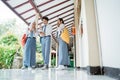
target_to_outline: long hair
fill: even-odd
[[[32,21],[29,27],[31,30],[33,26],[33,24],[35,24],[33,29],[34,29],[35,32],[36,30],[36,24],[34,20],[33,23]]]

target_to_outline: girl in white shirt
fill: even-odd
[[[69,65],[70,64],[70,60],[68,54],[68,47],[66,42],[62,40],[60,36],[64,28],[65,27],[64,22],[62,18],[59,18],[57,22],[58,24],[57,34],[57,38],[58,42],[57,40],[58,44],[58,53],[59,57],[58,60],[59,58],[58,62],[59,66],[58,66],[57,70],[61,70],[67,68],[65,66]]]
[[[35,68],[36,60],[36,38],[37,34],[36,29],[36,25],[37,25],[35,21],[33,22],[32,22],[30,26],[27,30],[27,34],[26,32],[27,36],[27,39],[24,49],[23,61],[23,65],[22,69],[27,69],[25,68],[31,69]]]

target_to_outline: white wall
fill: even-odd
[[[114,67],[116,68],[120,68],[120,0],[96,0],[97,7],[98,17],[98,21],[100,32],[101,43],[102,51],[103,66]]]

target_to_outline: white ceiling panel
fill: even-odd
[[[23,18],[24,16],[24,20],[25,19],[33,15],[36,14],[34,10],[32,10],[22,15]],[[34,15],[34,17],[35,17],[35,16]],[[31,18],[32,18],[33,17],[31,17]]]
[[[38,10],[39,8],[41,12],[42,11],[52,6],[60,3],[66,0],[58,0],[60,1],[55,0],[51,2],[38,8]]]
[[[36,5],[42,4],[43,3],[48,1],[50,0],[34,0]]]
[[[18,13],[21,13],[32,8],[33,8],[29,2],[28,4],[26,4],[20,7],[15,9]]]
[[[56,28],[57,24],[56,26],[58,18],[63,18],[63,19],[65,22],[65,25],[71,24],[73,23],[74,17],[74,5],[71,4],[74,4],[74,0],[50,0],[52,1],[48,0],[33,0],[36,6],[41,5],[39,4],[47,3],[44,5],[39,6],[41,7],[36,8],[41,11],[45,11],[41,13],[43,17],[44,16],[46,16],[47,15],[50,20],[49,19],[49,23],[51,23],[51,25],[55,25],[52,27],[55,28],[54,30],[56,30],[55,26]],[[2,0],[2,1],[7,3],[8,5],[6,6],[11,7],[11,11],[12,9],[17,15],[18,16],[25,22],[28,24],[29,23],[33,21],[34,21],[35,17],[36,16],[32,16],[35,15],[36,12],[34,8],[28,0],[14,0],[4,1]],[[71,25],[70,25],[66,27],[70,28],[68,29],[70,29]],[[38,23],[40,23],[43,21],[39,20]],[[15,7],[17,6],[17,8],[13,8]],[[70,7],[65,7],[68,6]],[[52,7],[51,9],[49,8]],[[72,22],[68,22],[71,21],[72,21]],[[66,21],[64,20],[68,20]],[[61,3],[63,4],[60,4]],[[9,5],[11,6],[8,6]],[[67,12],[68,11],[70,12]],[[22,13],[24,14],[21,14]],[[69,19],[70,18],[72,19]]]
[[[54,17],[54,16],[62,13],[71,9],[73,9],[73,6],[70,6],[70,7],[63,9],[62,10],[50,15],[50,17]],[[49,13],[49,9],[47,12],[44,12],[41,14],[46,15],[52,13],[51,10]],[[60,10],[58,9],[54,11]]]
[[[7,3],[11,5],[13,7],[14,7],[27,1],[29,0],[8,0]]]

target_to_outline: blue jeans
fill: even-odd
[[[58,60],[59,58],[58,62],[59,60],[58,64],[61,65],[70,65],[70,59],[68,53],[68,47],[66,42],[64,42],[59,36],[58,40],[59,44],[58,54],[59,56]]]
[[[28,38],[24,47],[24,51],[23,60],[23,66],[25,66],[30,67],[35,66],[36,60],[36,39],[34,38]]]
[[[42,57],[43,55],[44,64],[48,65],[49,63],[49,58],[50,50],[51,38],[50,36],[44,36],[46,37],[41,37],[42,50]]]

